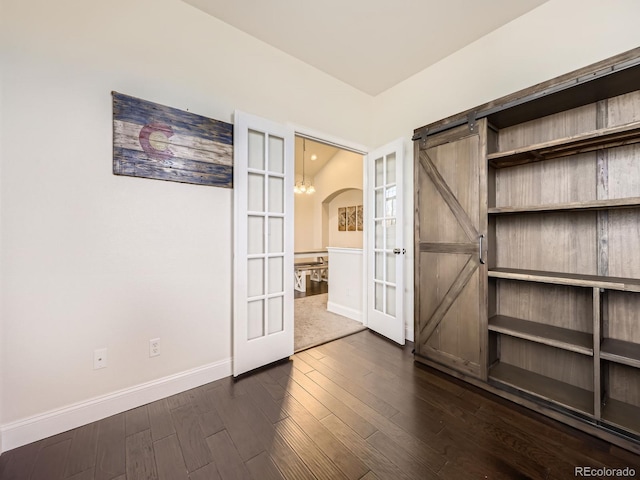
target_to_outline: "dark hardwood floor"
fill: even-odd
[[[306,282],[306,292],[300,292],[294,289],[294,299],[301,298],[326,293],[328,293],[328,283],[324,281],[319,282],[311,281],[307,275]]]
[[[400,348],[367,331],[293,355],[291,361],[267,368],[236,381],[224,379],[2,454],[0,458],[0,479],[135,480],[140,479],[195,480],[230,479],[395,479],[573,479],[575,466],[634,468],[640,476],[640,457],[413,363],[410,347]]]

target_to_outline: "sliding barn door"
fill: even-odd
[[[236,112],[234,120],[234,220],[235,224],[234,273],[233,372],[235,377],[241,374],[292,355],[294,347],[293,314],[293,203],[294,168],[293,153],[294,134],[292,129],[242,112]]]
[[[417,142],[415,150],[416,227],[415,304],[415,353],[420,356],[474,377],[486,378],[486,363],[482,358],[486,354],[487,316],[487,269],[483,262],[486,256],[487,202],[486,121],[479,121],[472,130],[466,125],[428,137]]]

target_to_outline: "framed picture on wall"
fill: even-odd
[[[357,231],[363,231],[363,205],[358,205],[356,208],[356,223]]]
[[[346,216],[346,207],[340,207],[342,208],[338,208],[338,231],[346,231],[346,225],[347,221]]]
[[[347,231],[356,231],[356,207],[354,206],[349,206],[351,207],[346,207],[347,209]]]

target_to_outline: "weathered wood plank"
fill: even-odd
[[[65,480],[95,480],[95,469],[91,468],[75,475],[74,476],[65,478]],[[116,478],[114,478],[113,477],[109,480],[116,480],[124,478],[127,475],[124,475]]]
[[[92,423],[76,429],[70,448],[65,469],[65,478],[84,471],[94,466],[96,459],[96,454],[98,439],[98,423]]]
[[[233,128],[231,124],[113,92],[113,172],[117,175],[126,175],[204,185],[210,185],[231,188],[232,184],[233,144]]]
[[[634,122],[627,125],[604,128],[585,133],[525,147],[509,151],[492,153],[487,156],[491,165],[497,168],[519,165],[525,163],[548,160],[589,152],[602,149],[628,145],[640,142],[640,122]]]
[[[331,460],[309,437],[291,418],[285,418],[276,424],[276,431],[303,460],[318,479],[334,480],[335,479],[342,479],[346,480],[347,478],[342,472]]]
[[[550,272],[520,269],[496,268],[489,270],[489,277],[528,281],[582,287],[592,287],[631,292],[640,292],[640,279],[578,274]]]
[[[117,476],[126,473],[125,440],[125,414],[119,414],[114,416],[106,418],[98,422],[99,426],[95,474],[95,480],[110,480]]]
[[[478,239],[479,233],[468,215],[447,183],[433,163],[426,151],[421,151],[419,157],[420,164],[446,203],[449,208],[453,213],[460,226],[470,240],[474,242]]]
[[[188,480],[188,474],[181,447],[175,434],[163,438],[154,443],[154,448],[159,480]]]
[[[177,435],[179,441],[183,452],[185,464],[190,472],[198,469],[206,465],[211,462],[212,458],[199,422],[199,417],[191,405],[187,405],[172,410],[172,416]]]
[[[197,137],[189,136],[188,131],[183,134],[179,134],[175,132],[170,139],[164,136],[159,136],[154,140],[154,144],[158,150],[163,151],[169,147],[174,156],[180,159],[227,165],[232,166],[232,144],[223,144]],[[114,120],[114,143],[123,149],[144,152],[144,150],[140,142],[140,125]]]
[[[401,467],[396,465],[385,456],[336,417],[334,415],[330,415],[321,420],[321,423],[336,436],[346,449],[350,450],[357,457],[375,473],[381,478],[405,480],[412,478],[403,471]]]
[[[254,479],[267,480],[284,480],[284,478],[271,459],[269,455],[265,452],[263,452],[245,463],[247,468]]]
[[[126,476],[127,480],[158,480],[157,470],[154,451],[150,430],[145,430],[126,437]]]
[[[478,243],[461,243],[431,242],[419,242],[419,252],[426,252],[448,253],[457,254],[474,254],[478,253]]]
[[[119,175],[132,176],[204,185],[213,185],[231,188],[232,184],[233,167],[179,159],[166,159],[155,161],[149,161],[144,158],[144,154],[137,152],[130,152],[126,158],[122,158],[114,168],[114,174]],[[119,153],[114,151],[114,155]]]
[[[292,399],[288,404],[288,409],[291,418],[313,441],[332,461],[344,474],[348,478],[354,480],[361,478],[367,472],[368,467],[349,451],[341,447],[340,443],[334,435],[318,420],[314,417],[301,405],[296,401]]]
[[[230,397],[227,392],[217,390],[215,394],[217,409],[223,420],[226,429],[225,434],[230,436],[237,448],[242,459],[247,460],[265,450],[262,439],[254,431],[250,422],[240,404],[247,405],[244,402],[246,395],[240,395],[234,398]]]
[[[207,442],[214,461],[222,479],[243,479],[252,480],[251,476],[226,430],[224,430],[207,438]]]
[[[214,463],[211,463],[189,474],[189,480],[221,480],[220,475]]]
[[[488,209],[488,213],[492,215],[504,214],[564,211],[595,210],[607,210],[623,208],[637,208],[640,204],[640,197],[631,197],[629,198],[610,199],[598,200],[592,200],[580,202],[572,202],[552,204],[542,204],[508,207],[496,207]]]
[[[153,440],[156,441],[175,433],[169,405],[166,399],[161,399],[161,400],[148,404],[147,407],[149,419],[149,423]]]
[[[420,338],[422,343],[426,343],[434,331],[438,326],[469,281],[478,268],[478,260],[471,255],[440,303],[435,310],[430,318],[420,325]]]
[[[131,435],[149,429],[149,420],[147,406],[146,405],[126,411],[125,415],[126,437]]]
[[[33,472],[30,478],[32,480],[55,480],[62,479],[67,457],[72,441],[68,440],[56,443],[42,449],[39,454],[36,461]]]

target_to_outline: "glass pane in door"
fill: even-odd
[[[284,139],[277,137],[273,136],[269,136],[269,170],[276,173],[284,174]]]
[[[247,293],[248,297],[255,297],[263,295],[265,293],[264,284],[264,261],[261,257],[256,259],[249,259],[247,264],[248,266],[248,271]]]
[[[257,301],[250,301],[247,306],[247,339],[250,340],[264,336],[264,300],[259,300]]]
[[[248,168],[260,170],[264,170],[265,166],[265,157],[264,153],[265,151],[265,133],[259,132],[253,130],[249,130],[248,135]]]
[[[268,334],[272,334],[277,333],[283,331],[284,327],[284,310],[283,305],[284,303],[282,295],[277,297],[269,298],[268,301],[268,315],[269,321],[268,330]]]
[[[281,217],[269,217],[269,227],[268,250],[269,253],[284,253],[284,219]]]
[[[269,176],[269,207],[268,209],[270,213],[284,213],[284,179],[281,177],[273,177]]]
[[[375,310],[382,312],[384,312],[384,285],[380,283],[376,282],[375,285],[375,292],[374,296],[375,296],[374,302]]]
[[[269,294],[282,293],[284,292],[284,261],[283,257],[273,257],[268,259],[268,269],[269,279],[268,292]]]
[[[396,162],[395,153],[386,156],[386,169],[385,167],[386,175],[386,179],[385,184],[391,184],[396,182]]]
[[[384,174],[385,170],[384,165],[384,157],[380,157],[382,158],[377,158],[375,161],[375,184],[373,184],[377,187],[380,186],[384,184]]]
[[[375,252],[375,274],[374,278],[377,280],[384,281],[385,279],[384,264],[384,252]]]
[[[386,276],[385,280],[391,283],[395,283],[396,271],[396,263],[397,255],[393,253],[386,253]]]
[[[248,244],[247,253],[251,255],[264,253],[264,218],[261,216],[247,216],[247,240]]]
[[[396,291],[395,287],[391,286],[386,286],[386,312],[388,315],[395,316],[396,310]]]

